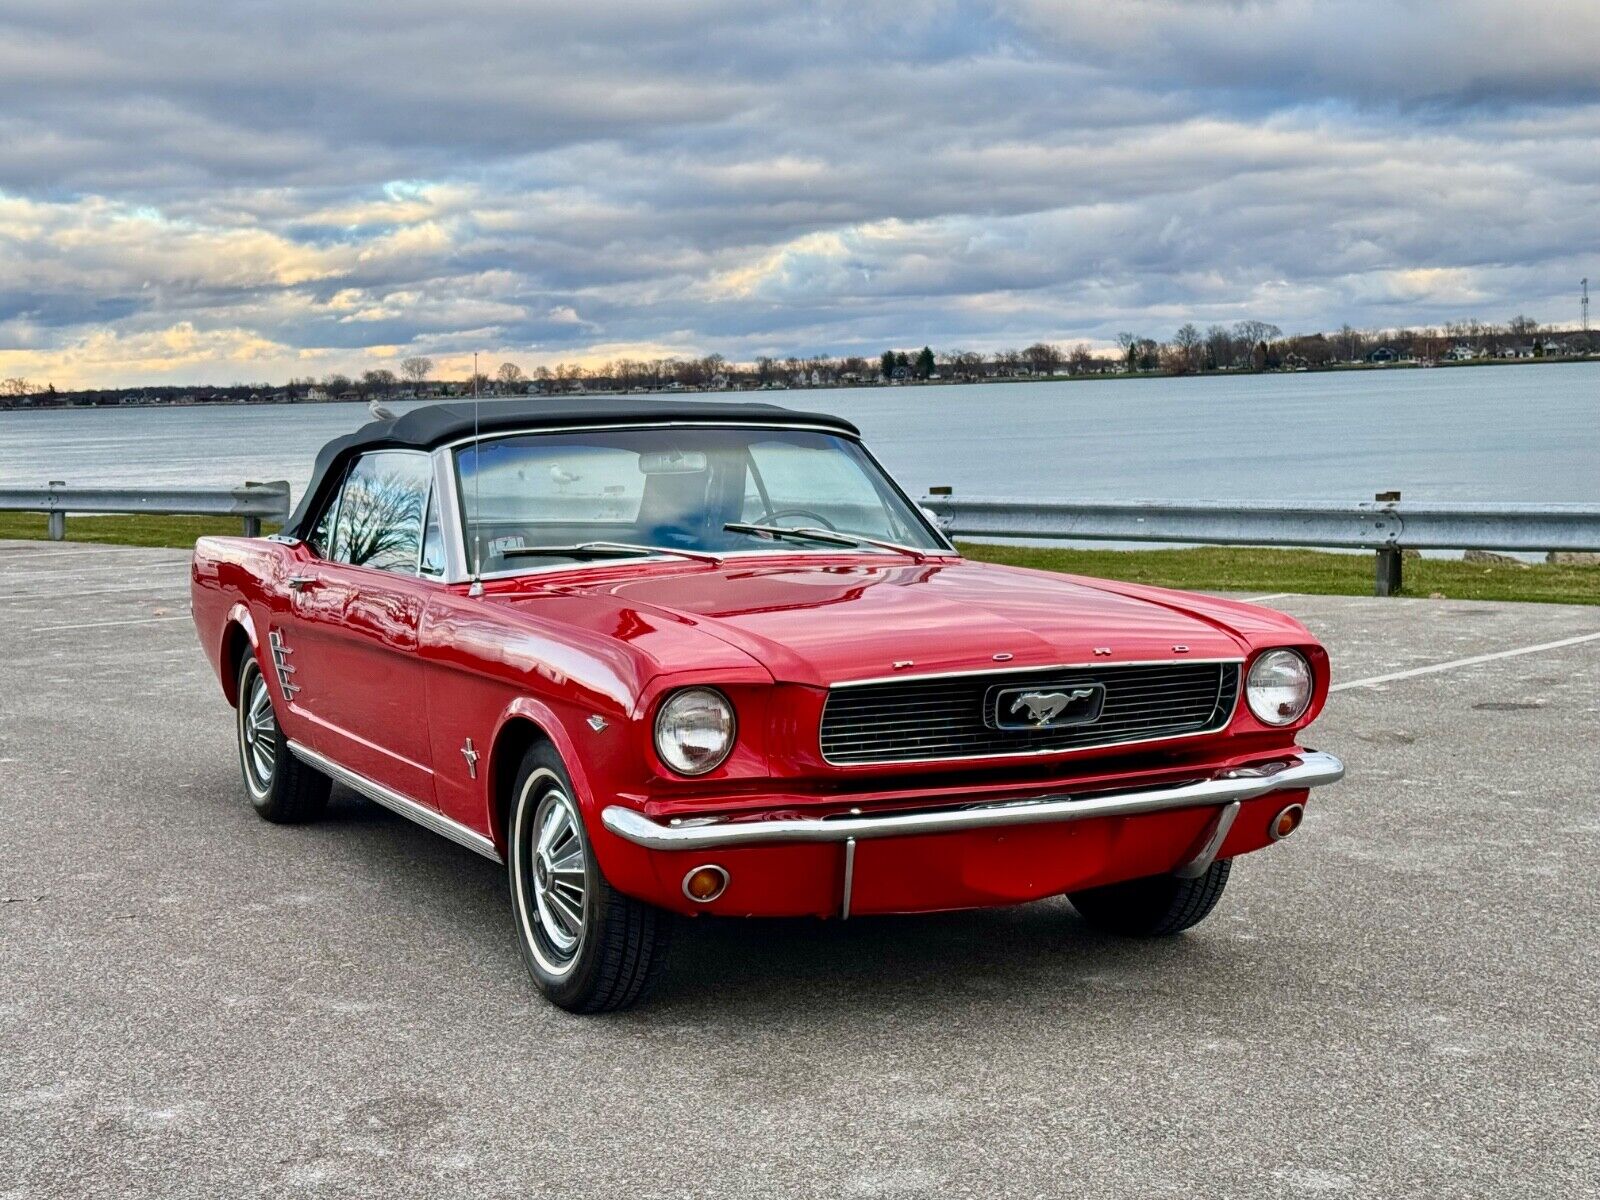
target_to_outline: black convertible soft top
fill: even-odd
[[[770,404],[689,399],[649,399],[617,396],[609,397],[563,397],[543,399],[466,401],[422,406],[392,420],[370,422],[353,433],[328,442],[317,454],[310,484],[283,532],[304,539],[308,534],[323,493],[342,477],[348,459],[365,451],[384,448],[431,449],[473,435],[475,428],[484,433],[518,430],[553,430],[601,425],[625,426],[671,422],[824,426],[854,437],[860,432],[852,423],[831,415],[794,411]]]

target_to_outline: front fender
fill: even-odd
[[[487,782],[489,794],[489,824],[496,847],[503,859],[510,859],[506,828],[498,818],[494,800],[510,782],[496,772],[513,773],[517,765],[501,752],[506,739],[514,735],[513,723],[530,722],[543,732],[560,757],[568,775],[596,861],[610,885],[637,898],[653,894],[658,886],[649,852],[612,833],[602,822],[601,812],[615,797],[597,793],[604,785],[588,765],[587,756],[554,709],[534,696],[521,696],[509,703],[501,714],[495,730],[491,772]],[[622,736],[627,717],[619,712],[613,724],[604,731],[593,731],[593,737]]]

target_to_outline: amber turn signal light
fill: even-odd
[[[718,898],[726,888],[729,877],[727,871],[714,863],[697,867],[688,872],[683,879],[682,889],[685,896],[696,903],[708,903]]]
[[[1275,815],[1269,825],[1269,835],[1273,841],[1282,840],[1295,831],[1303,821],[1305,811],[1303,805],[1297,803],[1285,807]]]

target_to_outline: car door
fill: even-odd
[[[289,581],[290,595],[285,647],[292,656],[295,708],[311,722],[314,748],[349,769],[431,807],[435,801],[423,663],[417,653],[419,628],[442,564],[436,536],[437,518],[430,516],[433,467],[430,455],[412,451],[375,451],[354,461],[326,517],[326,540]]]

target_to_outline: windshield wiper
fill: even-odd
[[[808,527],[789,527],[735,522],[724,525],[724,530],[774,538],[790,537],[850,547],[861,546],[870,546],[906,555],[918,563],[924,562],[928,556],[926,551],[891,541],[840,531]]]
[[[510,547],[500,552],[501,558],[540,557],[603,558],[610,557],[631,557],[651,555],[673,556],[720,565],[723,561],[721,556],[712,553],[667,547],[602,541],[594,541],[571,545]]]

